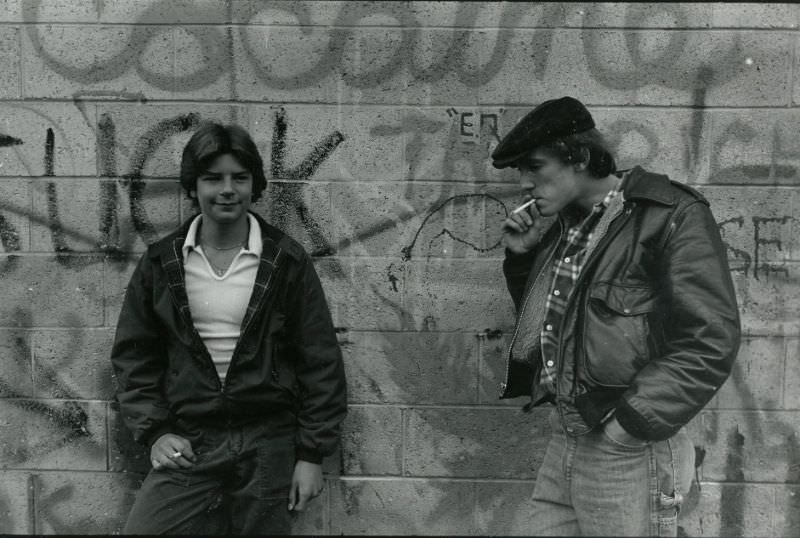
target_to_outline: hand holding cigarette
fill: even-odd
[[[537,200],[536,198],[530,198],[529,200],[512,210],[502,224],[503,240],[504,246],[514,253],[521,254],[529,251],[534,248],[539,241],[546,228],[544,220],[539,213],[538,208],[534,205]],[[532,205],[535,211],[528,210]]]

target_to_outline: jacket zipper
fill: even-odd
[[[599,258],[601,250],[599,242],[591,256],[591,258],[586,261],[577,281],[574,286],[571,299],[565,310],[565,314],[562,319],[559,328],[558,355],[558,368],[557,379],[560,379],[563,374],[565,361],[563,359],[563,342],[565,326],[568,318],[567,314],[575,299],[578,295],[577,292],[585,279],[592,264]],[[614,230],[607,232],[602,241],[606,244],[611,241],[614,237],[623,227],[629,218],[632,212],[632,207],[627,207],[622,216],[624,218]],[[557,397],[560,383],[556,382],[556,389]],[[573,383],[578,382],[574,378]]]
[[[265,290],[264,295],[261,301],[262,305],[266,303],[273,291],[274,286],[270,286],[275,279],[278,272],[282,267],[280,260],[283,251],[280,249],[275,258],[275,261],[273,265],[273,270],[265,285]],[[231,361],[228,367],[228,372],[230,372],[234,364],[234,360],[238,357],[239,352],[243,339],[256,316],[256,311],[254,313],[240,333],[240,337],[238,340],[231,357]],[[228,375],[226,375],[224,384],[220,382],[220,391],[224,394],[227,386]]]
[[[558,241],[555,242],[549,253],[544,263],[537,274],[535,279],[531,283],[525,295],[522,305],[522,309],[518,315],[511,341],[508,348],[505,373],[504,380],[501,384],[501,396],[505,393],[508,383],[508,379],[510,367],[511,356],[514,344],[518,335],[520,322],[526,309],[529,296],[539,278],[548,265],[550,261],[553,257],[558,246]],[[563,226],[559,218],[559,242],[563,232]]]

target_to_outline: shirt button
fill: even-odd
[[[560,290],[554,290],[553,294],[556,296],[560,296]]]
[[[554,365],[554,361],[550,360],[549,359],[546,363],[547,366],[549,367],[553,367]]]
[[[553,330],[553,326],[551,324],[547,324],[549,325],[545,325],[547,326],[545,327],[546,331],[551,331]]]
[[[569,263],[571,262],[571,258],[570,257],[566,257],[565,259],[564,257],[564,261],[565,263]]]

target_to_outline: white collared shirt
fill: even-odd
[[[242,247],[222,277],[216,274],[197,239],[197,232],[200,226],[202,215],[198,215],[191,223],[182,249],[184,261],[185,283],[189,306],[194,325],[210,353],[220,378],[223,382],[235,347],[239,338],[242,324],[253,289],[263,246],[260,227],[256,218],[248,213],[249,225],[249,234],[247,247]]]

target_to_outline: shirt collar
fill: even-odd
[[[244,250],[243,254],[251,254],[260,257],[263,249],[263,244],[260,227],[258,221],[252,214],[248,213],[249,227],[249,233],[247,246]],[[190,225],[185,238],[182,249],[182,253],[185,261],[190,250],[195,250],[199,246],[197,242],[197,232],[201,224],[202,214],[196,216]]]

